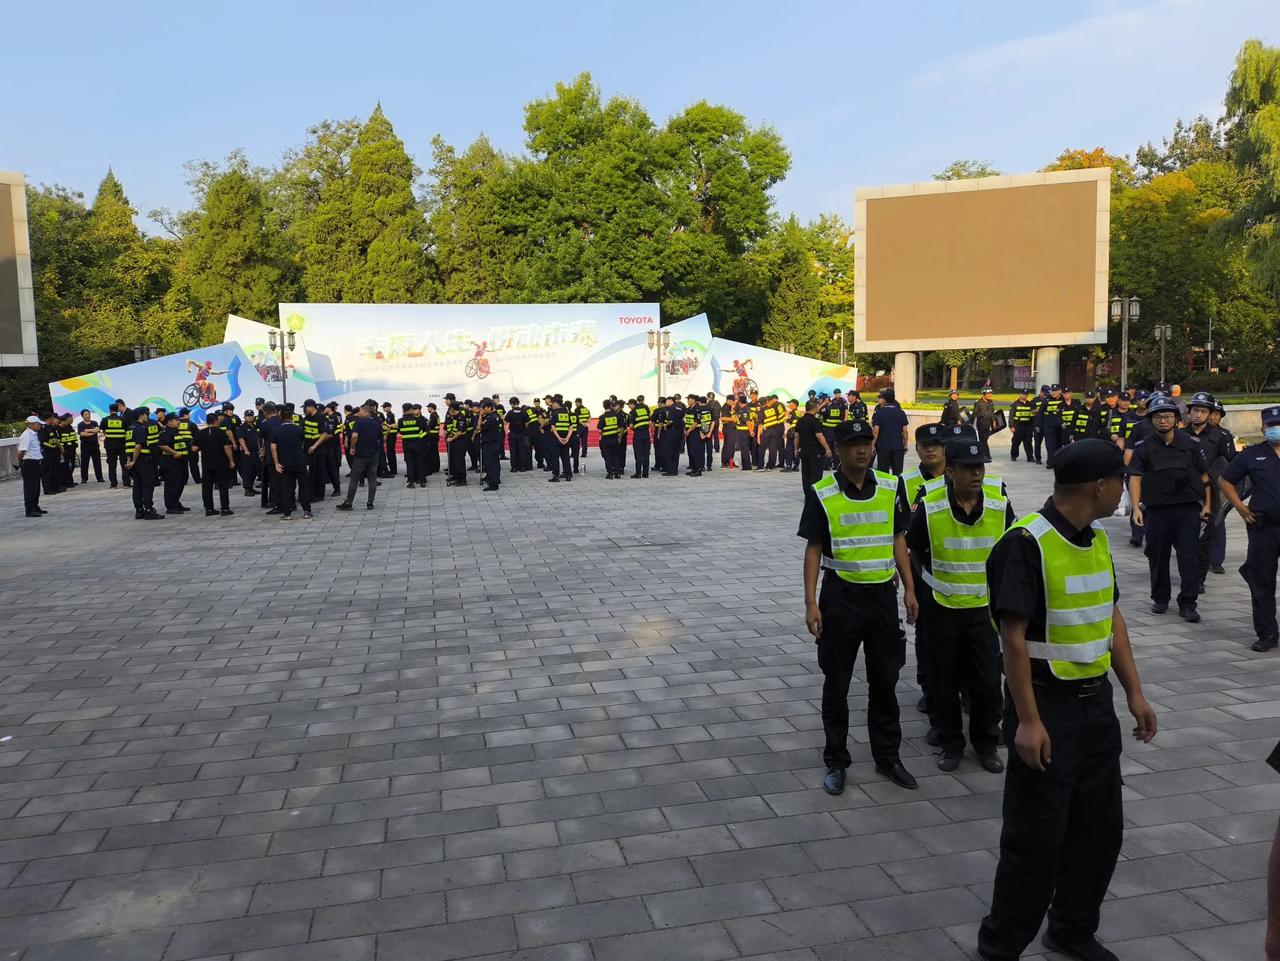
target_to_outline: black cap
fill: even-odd
[[[1066,485],[1090,482],[1124,474],[1124,457],[1120,449],[1110,442],[1096,438],[1085,438],[1059,448],[1050,459],[1049,467],[1053,470],[1056,483]]]
[[[945,454],[948,465],[961,465],[984,464],[991,462],[991,458],[985,453],[975,438],[971,439],[965,438],[955,438],[946,442],[945,447]]]
[[[978,439],[975,427],[968,425],[953,425],[944,429],[943,434],[944,442],[948,443],[956,441],[971,442],[976,442]]]
[[[486,397],[481,400],[480,405],[483,408],[494,408],[495,404],[492,398]]]
[[[1280,425],[1280,406],[1272,406],[1264,409],[1261,413],[1261,422],[1264,427]]]
[[[871,425],[862,421],[846,421],[841,422],[834,430],[833,435],[834,442],[838,444],[849,442],[865,440],[869,442],[873,439],[873,433]]]
[[[189,408],[185,407],[181,407],[177,410],[177,414],[180,416],[185,414],[189,414],[190,412]]]
[[[304,409],[310,407],[317,407],[318,405],[314,399],[308,398],[303,403]]]
[[[450,401],[456,401],[456,395],[451,392],[444,395],[444,399]]]
[[[939,444],[943,443],[943,435],[944,429],[942,425],[938,423],[933,423],[929,424],[924,424],[916,428],[915,435],[915,442],[918,444]]]
[[[265,398],[260,397],[256,397],[254,401],[255,405],[261,405],[266,403]]]
[[[1107,388],[1103,393],[1104,398],[1117,397],[1119,396],[1119,392],[1114,388]]]
[[[414,405],[409,402],[403,402],[402,405],[402,410],[407,411],[411,410]]]
[[[1086,390],[1085,395],[1086,399],[1095,397],[1097,393],[1093,390]]]
[[[178,420],[180,415],[175,411],[170,411],[166,413],[165,418],[166,423],[170,420]]]

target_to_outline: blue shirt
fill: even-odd
[[[1280,519],[1280,458],[1269,443],[1264,442],[1249,446],[1237,454],[1224,468],[1221,475],[1223,480],[1236,485],[1247,477],[1253,485],[1249,506],[1255,513],[1265,513],[1269,517]]]
[[[358,416],[352,421],[351,432],[355,439],[355,445],[354,456],[362,458],[376,457],[383,448],[383,423],[377,418],[373,416],[364,417]]]
[[[890,451],[905,450],[906,446],[903,437],[903,430],[908,427],[909,422],[906,414],[897,403],[885,403],[876,409],[872,417],[872,425],[879,428],[875,446],[880,450]]]
[[[272,441],[278,454],[278,463],[285,467],[294,467],[305,466],[306,460],[303,444],[303,435],[302,428],[294,423],[282,423],[275,427],[272,437]]]

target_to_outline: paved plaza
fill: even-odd
[[[821,792],[820,674],[801,608],[798,475],[712,472],[700,478],[604,481],[594,450],[588,477],[553,487],[538,473],[506,477],[501,490],[383,487],[376,511],[336,514],[325,500],[313,521],[282,523],[233,490],[234,517],[134,522],[128,493],[92,484],[43,501],[48,517],[24,521],[19,483],[0,484],[0,888],[0,958],[27,961],[439,961],[720,961],[951,961],[969,956],[992,884],[1003,778],[984,773],[970,754],[954,775],[937,772],[909,663],[901,681],[906,761],[921,789],[904,792],[874,772],[865,741],[863,688],[854,678],[854,759],[848,792],[835,799]],[[1226,577],[1212,575],[1199,626],[1147,613],[1145,560],[1111,521],[1124,608],[1161,733],[1151,745],[1125,744],[1126,839],[1100,933],[1124,959],[1254,961],[1262,956],[1266,861],[1280,806],[1280,778],[1262,761],[1280,737],[1280,657],[1253,654],[1247,593],[1237,574],[1244,534],[1232,519]],[[1049,473],[998,456],[1020,514],[1048,496]]]

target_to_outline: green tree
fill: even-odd
[[[1275,301],[1280,301],[1280,48],[1264,46],[1259,40],[1248,40],[1239,52],[1226,95],[1227,117],[1239,127],[1235,161],[1240,168],[1258,176],[1258,188],[1251,200],[1237,211],[1234,224],[1244,238],[1254,283]]]
[[[1163,174],[1185,170],[1194,164],[1207,163],[1227,164],[1232,160],[1233,127],[1223,120],[1212,121],[1200,114],[1188,124],[1178,118],[1171,136],[1163,139],[1160,147],[1155,147],[1150,141],[1136,149],[1135,159],[1141,180],[1146,181]]]
[[[282,286],[276,238],[267,228],[267,197],[263,183],[243,170],[232,169],[215,177],[204,193],[204,204],[186,236],[184,259],[186,285],[203,342],[214,343],[221,341],[228,313],[235,313],[269,324],[277,317],[277,306],[286,291]]]
[[[820,318],[822,287],[806,235],[793,216],[782,227],[779,240],[776,279],[768,295],[768,313],[763,326],[763,338],[766,346],[810,356],[820,356],[826,351],[827,339]]]
[[[961,159],[954,161],[941,171],[933,175],[933,179],[937,181],[945,181],[978,178],[1001,175],[1001,171],[996,168],[990,161]]]
[[[1108,167],[1112,169],[1112,192],[1135,185],[1137,178],[1132,163],[1124,156],[1110,154],[1100,146],[1091,150],[1081,149],[1066,149],[1054,161],[1042,168],[1046,172],[1099,168]]]

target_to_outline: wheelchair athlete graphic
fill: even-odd
[[[209,409],[217,403],[216,387],[209,377],[217,375],[227,375],[228,371],[213,371],[213,361],[201,362],[188,359],[185,366],[188,371],[195,370],[194,381],[184,389],[182,397],[183,405],[189,408]]]

